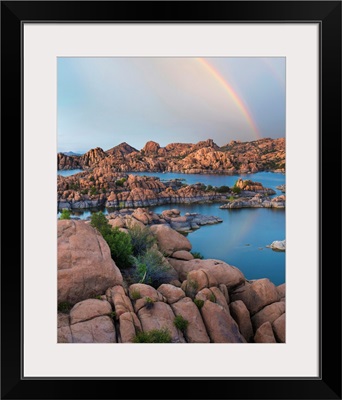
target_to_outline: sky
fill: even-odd
[[[89,58],[59,57],[57,73],[58,152],[72,151],[82,153],[96,147],[107,150],[125,141],[139,150],[150,140],[156,141],[162,146],[176,142],[194,143],[211,138],[220,146],[228,143],[232,140],[249,141],[267,137],[276,138],[285,136],[285,58],[215,57],[211,58],[157,57],[137,57]]]

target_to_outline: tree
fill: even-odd
[[[129,235],[124,232],[120,231],[118,227],[112,228],[104,214],[101,212],[92,214],[91,220],[91,225],[99,231],[107,243],[110,249],[112,257],[117,264],[121,268],[127,268],[130,264],[130,258],[132,254],[132,248],[131,239]]]
[[[60,220],[72,219],[71,218],[71,212],[67,209],[63,209],[60,216]]]

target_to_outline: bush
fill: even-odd
[[[120,179],[115,182],[116,183],[116,187],[117,186],[123,187],[124,183],[124,181],[125,183],[127,179],[126,178],[122,178]]]
[[[219,193],[226,193],[230,192],[230,188],[227,186],[224,185],[219,187],[215,190]]]
[[[171,343],[171,336],[170,332],[166,329],[161,329],[159,330],[155,329],[157,330],[153,330],[146,332],[138,332],[134,338],[133,339],[133,343]]]
[[[67,209],[63,209],[61,213],[59,220],[60,218],[60,220],[71,219],[71,212]]]
[[[91,225],[97,229],[102,235],[109,247],[111,252],[111,256],[120,268],[124,268],[130,266],[130,264],[132,253],[132,248],[130,236],[125,233],[120,231],[118,227],[112,228],[103,213],[101,212],[92,214],[91,221]]]
[[[98,192],[95,186],[92,186],[90,189],[90,194],[93,195],[97,195],[98,193]]]
[[[183,316],[179,315],[177,315],[174,320],[174,324],[176,328],[180,330],[180,331],[184,333],[187,328],[189,324],[189,321],[183,318]]]
[[[104,238],[109,246],[111,252],[111,256],[120,268],[125,268],[131,266],[132,247],[131,243],[130,236],[124,232],[120,231],[118,227],[114,227],[109,234],[105,235]]]
[[[206,191],[209,191],[213,190],[213,186],[212,185],[209,185],[206,187]]]
[[[78,189],[79,191],[79,185],[76,183],[73,183],[69,184],[69,189],[77,191]]]
[[[154,236],[148,227],[142,227],[137,224],[131,224],[128,231],[131,240],[133,255],[137,256],[141,255],[151,248],[156,241]]]
[[[139,291],[137,290],[132,290],[130,294],[131,299],[133,300],[137,300],[141,298],[141,295]]]
[[[216,303],[216,296],[212,293],[211,292],[209,299],[211,302]]]
[[[152,309],[154,305],[154,300],[149,297],[145,297],[145,305],[146,309]]]
[[[64,313],[68,313],[71,309],[73,306],[68,302],[62,302],[58,304],[58,311]]]
[[[204,304],[204,300],[198,299],[194,299],[194,302],[196,306],[197,306],[199,310],[203,307]]]
[[[241,189],[235,186],[232,188],[233,193],[238,194],[242,193],[241,192]]]
[[[156,288],[164,283],[168,283],[173,277],[172,270],[170,266],[166,264],[161,253],[154,249],[150,249],[145,253],[133,258],[133,262],[136,268],[135,273],[133,278],[136,282],[143,283],[150,285]]]
[[[202,259],[205,257],[199,252],[191,252],[191,253],[195,259]]]
[[[97,213],[93,213],[91,216],[91,225],[99,231],[103,237],[111,232],[111,227],[107,219],[104,214],[101,211]]]
[[[235,184],[232,189],[233,193],[238,194],[242,193],[241,192],[241,188],[237,187],[236,184]]]

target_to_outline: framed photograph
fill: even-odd
[[[323,192],[332,201],[330,181],[341,183],[341,1],[280,2],[276,1],[170,2],[32,2],[2,1],[2,188],[20,203],[16,213],[20,218],[20,251],[2,251],[2,364],[1,391],[3,399],[44,398],[132,398],[341,399],[341,258],[337,253],[337,268],[331,268],[331,249],[340,249],[340,235],[330,228],[340,217],[339,207],[323,207]],[[150,389],[141,382],[127,386],[128,380],[168,381],[170,388],[166,393]],[[17,180],[13,178],[6,149],[19,149]],[[192,380],[190,397],[171,385],[180,380]],[[3,249],[14,249],[10,233],[3,236]],[[212,380],[216,388],[207,389]]]

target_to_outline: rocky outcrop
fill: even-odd
[[[208,282],[215,282],[220,283],[226,285],[229,290],[236,287],[241,285],[245,283],[245,278],[241,271],[237,268],[226,263],[222,261],[213,259],[207,259],[205,260],[197,259],[186,261],[169,258],[169,262],[177,272],[181,281],[186,280],[188,275],[191,271],[202,270],[205,274],[207,278]]]
[[[273,241],[270,246],[266,246],[269,247],[273,250],[278,251],[285,251],[286,249],[286,240],[282,240],[284,241]]]
[[[150,228],[152,233],[156,236],[157,241],[159,249],[167,256],[171,255],[175,252],[182,250],[189,251],[191,250],[192,246],[190,242],[186,237],[179,233],[174,230],[168,226],[164,225],[155,225]]]
[[[279,196],[274,198],[264,197],[258,194],[250,198],[240,198],[234,199],[224,204],[219,207],[221,209],[231,209],[252,208],[285,208],[285,196]]]
[[[112,311],[112,308],[109,302],[96,299],[88,299],[78,303],[71,309],[70,314],[70,324],[72,325],[83,321],[87,321],[94,318],[104,315],[110,315]]]
[[[189,323],[187,327],[184,332],[184,337],[188,343],[209,343],[210,341],[207,331],[201,316],[200,312],[194,302],[190,298],[186,297],[176,302],[171,305],[173,311],[176,316],[182,316]]]
[[[125,156],[129,154],[138,152],[139,151],[125,142],[122,142],[122,143],[112,148],[105,151],[105,152],[107,155],[111,155],[115,157],[121,157]]]
[[[277,193],[272,189],[263,187],[261,183],[257,182],[253,182],[249,180],[242,180],[240,177],[232,189],[233,193],[238,191],[239,194],[235,194],[234,196],[230,196],[229,200],[224,204],[219,207],[222,209],[229,209],[252,208],[285,208],[285,204],[286,200],[285,195],[281,195],[276,197],[268,197]]]
[[[243,343],[246,341],[241,334],[236,323],[233,319],[228,311],[220,305],[213,302],[207,299],[201,309],[201,313],[210,338],[212,342],[219,343]]]
[[[286,283],[282,284],[276,287],[280,300],[283,300],[284,301],[286,294],[286,284],[284,284]]]
[[[167,329],[172,337],[171,341],[174,343],[183,343],[185,342],[183,334],[176,328],[174,324],[174,320],[175,316],[172,310],[171,306],[164,302],[156,301],[151,308],[144,307],[139,310],[137,314],[142,326],[143,331],[149,332],[147,331]]]
[[[71,169],[70,166],[78,164],[78,168],[92,168],[96,166],[105,167],[117,172],[139,171],[199,173],[226,173],[231,174],[264,171],[285,171],[285,138],[275,139],[266,138],[250,142],[233,141],[224,146],[220,147],[211,139],[194,144],[186,143],[171,143],[164,147],[153,141],[148,141],[140,152],[125,142],[104,152],[101,148],[92,149],[87,156],[64,156],[70,158],[58,163],[59,169]]]
[[[239,329],[242,335],[243,335],[247,342],[250,342],[253,337],[253,329],[250,317],[250,314],[245,304],[241,300],[237,300],[237,301],[232,302],[229,307],[230,308],[230,312],[232,316],[237,323],[239,327]]]
[[[132,343],[135,337],[138,333],[142,331],[142,327],[140,322],[137,316],[134,312],[127,312],[125,313],[120,315],[119,320],[119,326],[120,342],[125,343]]]
[[[286,184],[281,184],[283,185],[276,186],[276,188],[284,193],[286,192]]]
[[[186,259],[192,246],[185,237],[166,225],[153,225],[150,229],[154,231],[158,240],[158,250],[168,253],[168,262],[174,267],[175,279],[156,288],[144,283],[133,283],[124,282],[120,272],[110,258],[109,248],[97,231],[84,221],[63,220],[58,222],[58,279],[59,309],[57,331],[58,343],[135,343],[139,334],[157,330],[167,330],[173,343],[284,343],[286,330],[285,297],[285,284],[277,287],[266,278],[248,282],[239,269],[219,260]],[[179,215],[176,209],[167,215]]]
[[[286,315],[284,312],[282,315],[275,320],[274,321],[272,325],[275,337],[276,337],[277,341],[281,343],[285,343],[286,339],[285,341],[286,334],[285,331],[286,319]]]
[[[111,306],[108,302],[95,299],[88,299],[76,304],[71,310],[69,315],[61,313],[58,314],[58,343],[116,343],[116,333],[113,321],[110,315],[112,310]]]
[[[151,177],[119,174],[102,167],[94,167],[93,169],[74,175],[66,177],[60,176],[57,177],[57,202],[59,210],[65,208],[71,209],[86,208],[104,206],[114,208],[142,207],[169,204],[188,204],[193,203],[224,200],[226,196],[212,190],[208,191],[203,189],[202,185],[184,185],[179,181],[175,181],[161,182],[159,178]],[[201,221],[204,223],[210,223],[210,221]]]
[[[97,295],[103,294],[107,288],[116,285],[122,285],[123,280],[121,273],[112,259],[108,245],[100,234],[93,228],[82,221],[64,220],[59,220],[57,237],[58,255],[57,263],[58,267],[58,302],[68,302],[73,304]]]
[[[70,156],[63,153],[58,153],[57,156],[57,169],[60,170],[82,169],[82,163],[80,160],[80,156]]]
[[[251,318],[254,329],[255,330],[257,330],[263,323],[268,321],[272,323],[283,314],[285,313],[285,302],[279,301],[281,302],[276,302],[269,305],[265,307],[257,313]]]
[[[263,187],[263,185],[262,184],[258,182],[254,182],[250,180],[243,180],[242,178],[238,178],[238,179],[235,184],[235,187],[241,190],[241,191],[248,192],[258,193],[266,195],[270,195],[275,194],[275,191],[271,189]]]
[[[182,289],[170,284],[163,284],[158,288],[158,292],[160,292],[166,299],[169,304],[172,304],[178,302],[184,298],[185,297],[185,293]]]
[[[83,168],[85,168],[93,166],[105,158],[106,158],[106,154],[103,150],[102,148],[98,147],[90,150],[84,154],[80,157],[80,162]]]
[[[255,334],[254,338],[254,342],[257,343],[276,343],[276,339],[275,339],[271,323],[267,321],[262,325],[259,327]]]
[[[169,210],[165,210],[159,215],[151,211],[147,208],[128,209],[124,209],[118,210],[111,213],[107,217],[111,226],[117,226],[123,228],[129,228],[130,223],[134,220],[138,221],[144,225],[166,225],[179,232],[187,233],[200,228],[201,226],[217,224],[223,222],[219,217],[203,215],[198,213],[185,213],[184,216],[180,216],[180,211],[176,209]],[[192,259],[191,254],[180,253],[178,258],[187,257],[187,259]]]
[[[158,154],[158,150],[160,149],[160,145],[157,143],[153,141],[148,141],[150,142],[147,142],[142,150],[143,154],[147,156],[157,156]]]
[[[254,281],[255,282],[250,283],[246,282],[247,283],[234,291],[231,295],[232,301],[241,300],[244,302],[249,311],[252,316],[266,306],[279,300],[279,296],[276,287],[269,279],[265,278]]]

